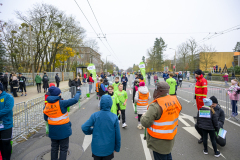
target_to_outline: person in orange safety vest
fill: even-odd
[[[49,126],[49,138],[51,138],[51,159],[53,160],[57,160],[58,158],[59,152],[59,148],[61,148],[60,151],[60,155],[59,159],[64,160],[66,160],[69,146],[69,137],[70,137],[72,133],[71,124],[67,110],[68,107],[73,105],[77,103],[81,94],[78,90],[74,98],[67,100],[62,100],[61,97],[61,90],[58,88],[53,86],[48,89],[48,90],[50,94],[47,98],[47,103],[45,106],[43,111],[44,115],[44,120],[48,122]]]
[[[195,76],[197,80],[197,81],[195,85],[195,97],[198,111],[203,105],[204,107],[203,99],[207,97],[207,81],[203,76],[202,71],[198,69],[199,70],[195,71]]]
[[[156,160],[165,159],[172,159],[171,152],[174,145],[175,137],[177,133],[178,122],[178,118],[180,113],[182,109],[182,107],[176,96],[171,96],[168,94],[170,89],[169,85],[165,82],[159,82],[157,83],[156,84],[156,88],[153,95],[154,100],[148,107],[148,109],[146,113],[142,115],[141,119],[141,123],[143,126],[147,128],[147,138],[146,136],[147,143],[147,147],[153,150],[154,159]]]
[[[145,129],[141,124],[140,120],[143,113],[147,112],[148,102],[150,99],[151,98],[150,93],[147,87],[146,85],[145,87],[145,82],[141,82],[139,83],[138,92],[137,90],[134,98],[134,99],[137,105],[138,122],[138,124],[137,128],[140,129]]]

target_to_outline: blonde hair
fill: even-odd
[[[102,83],[103,83],[103,79],[100,79],[100,81],[98,85],[99,89],[100,88]]]
[[[237,82],[238,86],[240,86],[240,84],[238,80],[237,79],[233,79],[233,81]]]

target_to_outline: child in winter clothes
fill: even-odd
[[[140,82],[139,84],[138,91],[136,91],[135,98],[135,102],[138,103],[138,101],[144,97],[145,97],[146,94],[148,94],[148,100],[150,100],[151,96],[150,97],[150,93],[147,87],[146,87],[144,82]],[[138,122],[138,124],[137,128],[140,129],[145,129],[141,124],[140,120],[143,113],[147,112],[147,109],[148,105],[141,105],[137,105]],[[140,95],[142,96],[143,94],[143,97],[140,97]],[[148,102],[146,103],[148,104]]]
[[[231,101],[232,107],[232,116],[235,117],[238,115],[237,108],[237,103],[239,100],[239,93],[238,95],[237,91],[240,90],[239,83],[237,80],[238,79],[235,79],[231,80],[232,85],[228,90],[228,94]]]
[[[215,157],[219,157],[220,156],[220,152],[217,149],[217,147],[215,137],[215,130],[218,130],[218,122],[217,117],[214,110],[210,107],[212,104],[212,100],[210,99],[205,98],[203,99],[204,105],[203,107],[199,109],[197,116],[197,126],[202,132],[203,144],[204,148],[203,152],[204,154],[208,154],[208,145],[207,143],[208,139],[208,135],[209,133],[210,137],[215,154]]]

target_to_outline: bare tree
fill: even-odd
[[[195,39],[191,38],[192,39],[188,39],[187,43],[186,41],[188,47],[189,55],[189,63],[188,67],[189,66],[192,72],[194,70],[197,69],[197,63],[198,65],[197,60],[197,53],[199,52],[199,48],[197,42],[196,43]]]
[[[99,48],[98,46],[98,42],[94,39],[89,39],[85,41],[84,44],[86,46],[91,48],[95,51],[98,52]]]
[[[186,43],[182,43],[182,44],[178,46],[178,48],[177,53],[179,58],[178,60],[180,64],[180,69],[181,67],[183,72],[186,68],[187,64],[188,63],[186,63],[188,59],[189,52],[187,51],[189,51],[188,48],[188,44]]]
[[[210,46],[208,46],[204,44],[204,45],[200,47],[200,51],[201,51],[199,54],[200,64],[203,65],[205,70],[206,70],[210,67],[211,67],[216,63],[215,58],[216,52],[215,48],[214,48]]]

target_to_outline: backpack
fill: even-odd
[[[89,78],[87,78],[87,82],[90,82]]]
[[[8,78],[9,77],[5,76],[3,78],[3,83],[7,83],[8,82]]]
[[[46,76],[43,77],[43,82],[47,82],[48,81],[48,77]]]

